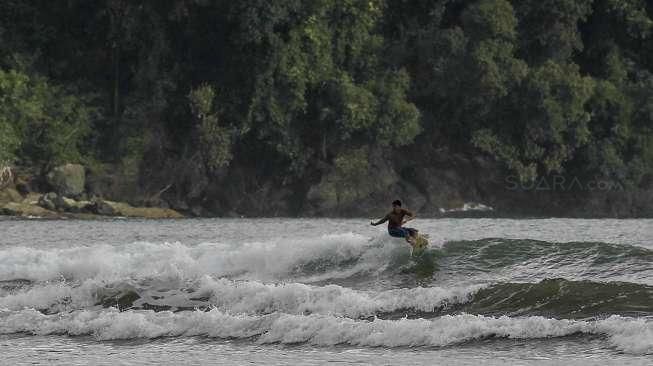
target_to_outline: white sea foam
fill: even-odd
[[[188,246],[178,243],[168,243],[160,244],[139,242],[123,245],[98,245],[91,247],[78,247],[62,249],[39,249],[27,247],[11,247],[0,250],[0,280],[25,279],[36,281],[57,280],[63,278],[71,280],[82,280],[92,278],[109,281],[115,281],[127,278],[168,278],[181,279],[196,278],[206,274],[254,279],[271,279],[292,276],[305,276],[304,281],[319,280],[333,276],[340,277],[368,271],[383,271],[393,251],[409,253],[399,242],[384,238],[370,241],[367,237],[350,233],[346,234],[288,240],[277,239],[266,242],[246,243],[237,245],[206,243],[195,246]],[[311,263],[324,266],[322,273],[306,274],[300,270]],[[334,268],[341,264],[349,264],[348,268]]]
[[[47,309],[54,312],[85,308],[94,305],[97,291],[102,285],[93,280],[88,280],[79,286],[73,286],[65,282],[44,283],[21,291],[14,291],[7,293],[0,297],[0,308],[15,310],[32,308],[37,309]]]
[[[133,304],[138,307],[146,302],[152,305],[164,305],[178,307],[213,306],[230,313],[261,314],[280,312],[295,314],[319,313],[357,318],[401,310],[431,312],[439,308],[470,301],[473,294],[484,286],[480,285],[450,288],[434,287],[422,287],[386,290],[387,291],[359,291],[336,285],[314,286],[300,283],[268,284],[255,281],[235,281],[227,279],[216,279],[206,276],[194,284],[156,284],[138,288],[130,283],[108,284],[93,279],[87,280],[79,285],[64,282],[58,283],[42,283],[26,289],[10,293],[0,297],[0,308],[15,310],[31,308],[46,309],[50,312],[67,311],[92,307],[99,302],[108,294],[118,295],[129,290],[138,292],[141,297]],[[181,287],[192,288],[193,292],[179,291]],[[203,297],[209,300],[203,302],[196,300]]]
[[[295,314],[317,313],[351,317],[355,318],[407,309],[428,312],[452,304],[469,302],[473,294],[485,286],[479,285],[459,288],[423,287],[396,289],[381,291],[358,291],[336,285],[312,286],[299,283],[281,284],[264,284],[256,281],[236,282],[226,279],[214,280],[206,277],[198,293],[211,295],[210,302],[219,309],[235,313],[245,313],[250,314],[280,312]]]
[[[255,338],[260,343],[306,343],[319,346],[343,344],[362,346],[404,347],[409,346],[441,346],[490,337],[500,337],[522,339],[560,337],[578,333],[605,335],[612,345],[628,353],[641,354],[653,353],[653,320],[615,316],[603,320],[591,321],[562,320],[539,317],[514,318],[504,317],[497,318],[465,314],[452,316],[445,316],[431,320],[419,319],[382,320],[377,318],[371,321],[316,314],[306,316],[275,313],[261,316],[243,315],[231,315],[216,309],[206,312],[199,311],[174,313],[170,312],[136,311],[119,312],[113,308],[99,311],[86,310],[54,315],[44,315],[34,310],[24,310],[18,311],[0,310],[0,334],[23,332],[41,335],[55,334],[92,335],[101,340],[187,336],[202,336],[222,338]]]

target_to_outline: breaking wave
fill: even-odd
[[[345,234],[301,239],[246,243],[205,243],[193,246],[176,243],[138,243],[52,249],[10,247],[0,250],[0,333],[92,335],[100,339],[150,338],[174,336],[202,336],[224,338],[251,338],[260,343],[304,343],[323,346],[338,344],[393,347],[414,346],[442,346],[492,337],[525,338],[561,337],[573,334],[595,334],[604,336],[616,347],[628,353],[653,353],[653,251],[644,248],[604,243],[554,243],[530,240],[500,239],[449,242],[431,248],[420,257],[412,258],[404,241]]]
[[[9,311],[0,311],[0,333],[12,333],[23,332],[40,335],[61,334],[76,336],[81,335],[91,335],[101,340],[193,336],[252,339],[259,343],[307,344],[325,346],[344,344],[357,346],[388,347],[443,346],[493,337],[523,339],[561,337],[577,334],[588,334],[603,335],[616,347],[629,353],[644,354],[653,352],[653,321],[649,319],[614,316],[604,319],[591,321],[550,319],[543,317],[512,318],[508,317],[489,317],[469,314],[447,315],[435,319],[361,320],[322,314],[300,315],[276,313],[260,316],[228,314],[217,309],[206,311],[171,312],[137,311],[121,312],[115,309],[97,311],[83,310],[65,314],[45,315],[35,310]]]
[[[169,310],[174,311],[215,308],[227,312],[259,315],[280,312],[294,314],[326,314],[354,318],[377,317],[385,318],[408,317],[433,317],[460,312],[489,315],[530,316],[539,315],[554,318],[576,318],[601,317],[617,314],[627,316],[653,316],[653,287],[639,284],[612,282],[569,281],[562,279],[549,279],[534,283],[501,283],[451,287],[434,286],[361,291],[333,284],[318,286],[299,283],[265,283],[257,281],[239,281],[205,276],[197,281],[181,283],[130,283],[124,282],[109,284],[94,280],[87,280],[78,285],[62,282],[36,284],[22,290],[14,290],[0,298],[0,307],[12,310],[31,308],[47,314],[97,307],[116,307],[122,310],[135,309]]]
[[[26,279],[32,281],[65,280],[82,280],[92,278],[111,280],[126,278],[150,278],[185,279],[210,274],[221,277],[252,279],[276,279],[294,276],[314,276],[313,280],[334,277],[344,277],[363,272],[382,272],[388,264],[387,258],[391,258],[396,250],[408,256],[405,245],[401,246],[395,241],[384,239],[371,240],[363,236],[352,234],[324,236],[317,238],[236,244],[206,243],[195,246],[188,246],[178,243],[159,243],[138,242],[125,245],[104,245],[47,250],[28,247],[13,247],[0,251],[0,280]],[[323,273],[332,270],[330,274]]]
[[[135,279],[183,280],[198,278],[207,274],[217,277],[266,281],[293,280],[306,283],[344,279],[365,275],[390,277],[402,273],[424,272],[427,276],[438,272],[451,276],[483,276],[489,274],[499,274],[503,270],[522,275],[521,280],[549,277],[553,274],[572,280],[591,280],[616,279],[653,285],[653,250],[634,246],[599,243],[553,243],[531,240],[500,239],[448,242],[441,247],[435,246],[418,259],[411,259],[407,245],[400,240],[385,238],[369,238],[354,234],[342,234],[303,239],[233,244],[211,243],[189,246],[179,243],[157,243],[139,242],[123,245],[104,245],[58,249],[40,249],[28,247],[13,247],[0,250],[0,281],[14,280],[45,281],[61,280],[76,281],[95,279],[113,282],[128,278]]]

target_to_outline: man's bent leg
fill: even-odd
[[[389,235],[393,237],[404,238],[409,244],[414,245],[414,244],[416,237],[417,230],[410,228],[389,228],[388,231]]]
[[[417,237],[418,232],[419,231],[413,228],[404,228],[404,229],[406,232],[407,236],[413,237]]]
[[[406,232],[401,228],[389,228],[388,231],[389,235],[393,237],[401,238],[405,238],[406,236]]]
[[[413,228],[402,228],[405,230],[406,234],[406,241],[410,243],[412,245],[414,245],[417,238],[417,236],[418,230],[417,230]]]

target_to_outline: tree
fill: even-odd
[[[3,160],[19,160],[23,163],[36,165],[46,169],[57,163],[79,161],[83,158],[80,152],[84,138],[89,132],[90,109],[86,107],[82,99],[66,92],[61,87],[50,85],[46,79],[36,76],[30,76],[14,70],[6,71],[0,70],[0,126],[3,142],[1,152]]]
[[[294,2],[268,9],[274,16],[268,20],[278,23],[269,34],[252,33],[257,37],[241,39],[253,48],[267,50],[256,53],[264,55],[252,71],[256,76],[246,122],[259,137],[289,161],[290,169],[300,175],[311,159],[327,160],[338,154],[339,150],[355,145],[377,143],[381,145],[402,145],[412,141],[419,131],[417,109],[407,101],[408,77],[405,72],[393,72],[381,66],[379,60],[383,41],[374,31],[382,10],[381,1],[322,1],[298,9]],[[252,8],[240,15],[249,21]]]
[[[540,64],[548,61],[565,62],[569,60],[575,52],[580,52],[584,47],[579,29],[579,23],[586,20],[591,13],[593,0],[515,0],[514,3],[519,19],[520,56],[532,64]]]
[[[594,90],[594,83],[591,78],[581,76],[577,66],[572,64],[560,64],[550,61],[540,67],[532,69],[520,88],[516,89],[512,96],[513,102],[512,110],[518,113],[502,115],[491,128],[476,131],[472,140],[475,146],[505,162],[519,177],[522,181],[532,181],[540,175],[564,171],[564,164],[572,159],[576,150],[589,142],[591,138],[589,126],[590,115],[585,108]]]
[[[229,130],[219,125],[219,121],[217,113],[214,108],[214,102],[216,95],[214,88],[208,85],[202,85],[191,91],[189,97],[191,106],[191,110],[197,121],[197,129],[199,137],[199,149],[205,169],[211,174],[215,173],[218,169],[228,164],[232,157],[231,150],[231,138]]]

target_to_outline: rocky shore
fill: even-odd
[[[51,219],[66,218],[89,219],[104,217],[131,217],[156,219],[181,218],[185,216],[173,209],[160,207],[136,207],[128,203],[109,200],[93,194],[90,198],[87,190],[85,168],[77,164],[66,164],[57,167],[47,174],[44,186],[48,188],[47,192],[38,192],[34,191],[35,184],[30,184],[28,179],[11,175],[10,179],[5,178],[5,183],[0,191],[0,215],[36,218],[47,218]]]
[[[427,161],[406,155],[395,161],[379,153],[371,153],[364,166],[346,174],[331,168],[326,168],[320,178],[289,187],[272,179],[251,184],[252,171],[242,165],[231,167],[232,174],[210,181],[191,168],[180,172],[172,178],[171,171],[163,171],[161,175],[149,177],[120,175],[119,169],[106,168],[99,172],[77,164],[66,164],[54,168],[46,174],[39,175],[24,169],[15,169],[11,179],[4,178],[4,184],[0,184],[0,215],[25,217],[62,218],[137,217],[154,219],[191,217],[369,217],[382,214],[392,200],[399,198],[422,217],[545,217],[616,218],[653,217],[653,181],[641,187],[629,187],[607,182],[569,177],[551,177],[528,184],[519,184],[491,160],[450,155],[421,152],[418,157],[431,156]]]

